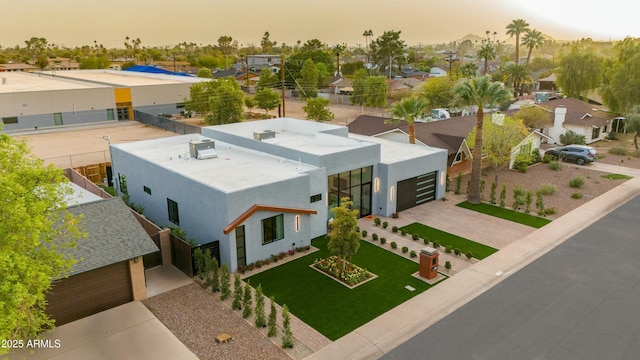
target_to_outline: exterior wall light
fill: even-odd
[[[446,179],[446,174],[445,172],[441,172],[440,175],[440,183],[441,185],[445,185]]]
[[[297,215],[295,217],[295,231],[298,232],[300,231],[300,217],[301,216]]]
[[[395,188],[396,187],[392,186],[390,188],[390,200],[393,201],[395,200]]]
[[[375,178],[374,181],[374,192],[379,192],[380,188],[380,182],[379,178]]]

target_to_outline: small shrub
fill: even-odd
[[[615,131],[611,131],[605,138],[609,140],[617,140],[618,136],[617,138],[617,133]]]
[[[461,256],[461,250],[459,248],[455,248],[454,250],[454,254],[459,256],[460,254]]]
[[[622,147],[613,147],[609,149],[608,153],[616,155],[620,155],[624,156],[628,155],[628,150]]]
[[[360,232],[361,231],[358,225],[356,228],[357,233],[358,232]]]
[[[388,225],[388,221],[387,223],[386,221],[382,223],[382,227],[385,229],[387,228],[389,224]]]
[[[548,167],[550,170],[559,171],[562,169],[562,164],[558,161],[552,161],[548,163]]]
[[[445,249],[445,253],[449,253],[448,254],[452,253],[453,249],[449,246],[446,246]]]
[[[376,217],[375,216],[374,221],[375,226],[380,226],[381,222],[380,218]]]
[[[525,201],[526,205],[525,209],[525,213],[530,213],[531,209],[531,205],[533,200],[533,194],[531,191],[527,191],[526,194]]]
[[[472,252],[468,252],[464,255],[468,258],[466,259],[471,259],[473,256]]]
[[[362,233],[361,232],[363,238],[366,238],[368,234],[367,230],[363,230]]]
[[[398,227],[397,226],[393,226],[392,228],[392,232],[395,233],[399,232],[398,231]]]
[[[552,215],[556,213],[556,209],[554,208],[546,208],[544,209],[544,213],[545,217],[547,215]]]
[[[407,234],[406,230],[401,229],[403,230],[401,230],[401,235],[404,236],[408,235]]]
[[[580,144],[585,144],[585,136],[577,133],[571,130],[569,130],[559,136],[561,144],[563,145]]]
[[[391,248],[395,250],[396,248],[397,250],[397,243],[394,241],[390,243]]]
[[[387,240],[386,238],[382,237],[380,240],[381,244],[385,244]]]
[[[571,196],[572,199],[579,199],[583,198],[583,194],[581,192],[577,191],[571,194]]]
[[[417,252],[415,250],[411,250],[410,253],[410,257],[413,258],[417,257]]]
[[[572,188],[581,188],[584,184],[585,183],[584,179],[580,176],[576,176],[569,181],[569,186]]]
[[[512,207],[514,210],[519,209],[520,206],[525,204],[525,202],[522,198],[522,197],[525,193],[521,186],[517,185],[516,185],[513,190],[513,197],[514,201]]]
[[[377,241],[378,239],[378,234],[374,233],[372,235],[372,239],[373,241]]]
[[[462,174],[463,173],[459,172],[456,179],[456,184],[454,194],[458,195],[460,194],[462,179]]]
[[[553,162],[553,157],[549,154],[545,154],[542,159],[542,162],[546,164],[549,164],[552,160]]]
[[[441,246],[439,242],[434,241],[433,243],[433,247],[437,249]]]
[[[445,264],[445,268],[448,270],[450,270],[452,267],[451,263],[449,262],[451,261],[446,261]]]
[[[407,253],[409,251],[408,247],[404,246],[403,248],[402,246],[402,253]]]
[[[505,207],[506,205],[506,201],[505,203],[506,197],[506,185],[503,185],[500,195],[500,207]]]
[[[417,236],[419,235],[413,234],[412,237],[413,240],[416,241],[417,241],[419,237]]]
[[[552,195],[556,192],[556,188],[554,185],[547,183],[543,183],[538,190],[542,195]]]
[[[427,245],[429,244],[429,239],[428,238],[424,238],[423,241],[424,244]]]
[[[494,205],[496,204],[496,196],[497,184],[494,180],[491,185],[490,199],[490,203]]]

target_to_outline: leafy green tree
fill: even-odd
[[[551,112],[541,107],[537,106],[523,106],[515,115],[515,117],[522,119],[525,126],[534,129],[538,129],[543,128],[553,123],[553,117]]]
[[[0,275],[0,339],[26,341],[34,338],[43,331],[54,326],[54,321],[45,313],[46,303],[46,294],[50,290],[53,280],[67,276],[72,266],[76,262],[67,252],[83,236],[78,228],[81,218],[72,216],[67,210],[67,198],[73,192],[62,170],[52,165],[45,166],[43,161],[32,155],[24,142],[15,139],[8,135],[0,133],[0,187],[3,191],[0,209]],[[6,348],[1,347],[0,354],[7,352]]]
[[[375,40],[371,42],[370,48],[372,53],[373,62],[383,68],[388,66],[394,59],[397,60],[404,55],[404,51],[406,46],[404,40],[400,39],[401,31],[386,31]],[[392,70],[388,69],[390,75]]]
[[[330,121],[334,119],[334,114],[328,109],[329,99],[318,97],[313,98],[309,98],[306,100],[306,104],[303,108],[307,119],[312,120],[324,122],[326,121]]]
[[[271,69],[266,67],[261,70],[258,83],[256,85],[256,90],[260,90],[266,88],[275,88],[281,85],[281,81],[279,78],[277,73],[273,73]]]
[[[473,154],[470,189],[468,197],[468,201],[473,204],[480,204],[480,176],[482,163],[483,131],[484,110],[485,106],[492,106],[510,97],[509,93],[500,83],[492,82],[488,76],[465,79],[454,87],[454,93],[456,94],[455,105],[464,106],[474,105],[478,107],[476,115],[476,130],[473,149]]]
[[[252,109],[256,107],[257,106],[254,96],[245,96],[244,101],[244,105],[248,108],[250,113],[252,113]]]
[[[270,34],[268,31],[264,31],[266,32],[264,33],[260,44],[261,44],[262,52],[264,54],[268,54],[272,53],[273,49],[277,44],[277,42],[275,41],[271,41],[270,38]]]
[[[539,48],[543,45],[545,40],[544,35],[540,31],[533,29],[526,29],[522,42],[522,45],[527,47],[528,51],[526,63],[528,65],[530,62],[531,55],[534,48]]]
[[[197,77],[204,78],[212,78],[212,73],[210,69],[208,68],[201,68],[198,70]]]
[[[282,343],[282,348],[292,348],[294,344],[293,343],[293,336],[291,330],[289,310],[285,303],[282,307],[283,330]]]
[[[205,121],[210,125],[215,125],[239,122],[244,118],[244,94],[236,80],[232,77],[228,77],[223,79],[219,79],[215,81],[217,85],[212,95],[208,99],[210,109],[210,113],[205,115]]]
[[[602,58],[596,54],[593,50],[581,48],[579,45],[575,45],[568,54],[561,58],[557,72],[557,82],[567,96],[578,98],[585,95],[587,91],[598,87],[602,81],[604,69],[604,63]]]
[[[318,71],[318,86],[324,87],[324,86],[328,85],[328,83],[331,77],[331,75],[325,63],[316,63],[316,67]]]
[[[408,125],[409,139],[409,143],[415,144],[415,120],[423,116],[427,106],[427,102],[423,98],[413,97],[406,98],[392,105],[390,111],[394,118],[390,122],[398,123],[402,120],[406,121]]]
[[[223,58],[212,55],[202,55],[198,57],[197,56],[195,63],[195,65],[202,67],[211,69],[222,68],[224,63],[224,59]]]
[[[269,299],[270,299],[270,312],[268,318],[268,332],[267,336],[270,337],[276,336],[278,331],[277,326],[277,315],[275,303],[275,299],[272,295]]]
[[[343,64],[342,67],[342,75],[353,75],[359,70],[364,70],[364,62],[362,61],[357,61],[353,62],[348,62]],[[366,74],[366,69],[365,72]]]
[[[110,63],[109,59],[107,57],[103,56],[96,57],[92,56],[87,57],[83,58],[79,61],[79,69],[105,69],[109,67]]]
[[[49,59],[47,55],[43,53],[39,55],[38,54],[37,60],[36,58],[35,65],[41,70],[42,70],[46,69],[49,64]]]
[[[255,298],[256,305],[255,310],[255,327],[262,328],[266,326],[265,310],[264,307],[265,307],[264,296],[261,284],[259,284],[256,289],[254,294]]]
[[[487,115],[484,119],[483,132],[483,152],[495,170],[495,177],[494,182],[498,184],[498,178],[499,170],[509,165],[513,148],[519,144],[527,135],[528,133],[521,119],[507,116],[496,118],[500,120],[493,121],[491,116]],[[475,143],[475,127],[467,137],[467,141],[470,145]]]
[[[430,78],[421,86],[420,95],[428,102],[429,108],[433,109],[438,108],[447,108],[451,106],[455,97],[453,91],[455,83],[450,77],[446,76]]]
[[[353,88],[353,92],[351,96],[351,103],[355,105],[359,105],[363,106],[365,104],[366,82],[368,75],[365,69],[360,69],[355,72],[353,78],[352,82]]]
[[[224,301],[225,300],[229,298],[231,293],[230,290],[230,274],[228,269],[227,264],[223,263],[221,267],[220,274],[220,288],[221,293],[220,300]]]
[[[504,71],[504,82],[509,85],[513,87],[515,96],[516,95],[522,96],[524,92],[524,88],[529,85],[533,83],[533,79],[527,66],[522,64],[510,64]]]
[[[633,106],[639,104],[640,94],[640,39],[628,37],[615,45],[616,57],[608,64],[603,83],[599,88],[599,92],[608,108],[614,113],[623,114],[629,112]]]
[[[317,96],[317,86],[319,74],[318,70],[314,63],[312,59],[307,59],[304,63],[302,68],[300,72],[301,78],[297,80],[297,84],[301,94],[302,98],[313,98]]]
[[[515,19],[517,20],[512,20],[512,22],[506,26],[507,32],[505,33],[511,37],[515,37],[515,64],[519,63],[520,35],[528,29],[529,25],[525,20],[521,19]]]
[[[243,289],[241,281],[239,274],[235,274],[234,277],[234,294],[232,303],[232,307],[234,310],[237,309],[239,310],[242,309],[243,291]]]
[[[638,143],[638,138],[640,135],[640,105],[636,105],[631,108],[630,112],[626,116],[624,121],[625,123],[625,131],[629,131],[634,133],[634,145],[636,150],[639,150]]]
[[[285,62],[285,84],[293,84],[297,79],[301,77],[301,71],[306,60],[311,59],[316,66],[320,63],[325,64],[327,71],[331,74],[335,69],[333,55],[327,51],[320,49],[316,50],[300,51],[289,57]]]
[[[486,75],[488,70],[488,61],[496,59],[496,50],[491,42],[485,41],[477,53],[477,61],[484,60],[483,75]]]
[[[242,304],[243,312],[242,314],[243,318],[248,318],[252,313],[252,294],[251,289],[250,282],[248,279],[245,283],[243,298]]]
[[[255,103],[258,108],[265,110],[265,114],[268,115],[269,111],[274,109],[278,107],[281,102],[280,94],[276,91],[272,89],[268,88],[264,88],[259,90],[254,97]]]
[[[383,76],[368,76],[365,82],[365,105],[369,107],[386,107],[387,103],[388,86],[386,78]]]
[[[333,220],[330,225],[330,229],[327,235],[329,239],[327,246],[330,251],[338,257],[338,266],[344,270],[346,267],[345,260],[350,262],[351,257],[356,254],[360,246],[360,235],[357,229],[358,225],[357,220],[358,210],[350,208],[354,203],[346,197],[341,199],[341,205],[330,210],[333,214]]]

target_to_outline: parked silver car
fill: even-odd
[[[563,147],[558,148],[550,149],[545,152],[545,156],[550,156],[554,160],[573,161],[580,165],[591,162],[595,161],[597,158],[597,151],[593,147],[585,145],[568,145]]]

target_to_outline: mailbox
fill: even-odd
[[[420,257],[419,274],[420,276],[429,280],[436,278],[438,274],[438,261],[439,253],[437,249],[430,247],[424,247],[420,253]]]

